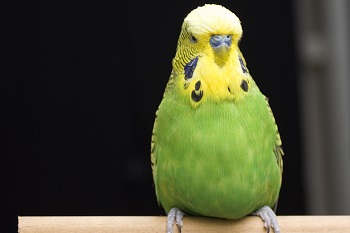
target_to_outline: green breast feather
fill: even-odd
[[[235,104],[231,102],[213,103],[208,102],[194,110],[190,105],[166,95],[163,100],[157,113],[157,118],[154,129],[153,148],[154,157],[155,183],[158,200],[167,212],[173,207],[177,207],[189,213],[200,215],[234,219],[242,217],[265,205],[273,206],[277,200],[281,182],[281,172],[276,159],[275,149],[276,145],[276,128],[274,120],[266,103],[265,98],[256,87],[251,90],[251,94],[241,103]]]

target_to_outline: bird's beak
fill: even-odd
[[[210,44],[213,49],[215,56],[215,61],[218,65],[223,66],[226,62],[227,61],[229,56],[229,52],[232,42],[232,35],[212,35],[210,39]]]

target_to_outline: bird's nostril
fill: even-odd
[[[232,36],[230,35],[213,35],[210,39],[210,43],[213,48],[218,48],[222,46],[225,46],[230,47],[230,46],[232,42]]]
[[[213,48],[217,48],[222,46],[223,38],[222,36],[218,35],[213,35],[210,39],[210,43]]]

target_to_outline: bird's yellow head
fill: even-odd
[[[184,20],[179,39],[175,58],[173,60],[173,74],[176,78],[175,82],[181,90],[181,94],[189,96],[192,104],[195,108],[201,102],[207,99],[215,100],[234,99],[248,90],[250,78],[244,59],[239,49],[238,44],[242,36],[242,29],[239,18],[233,13],[227,9],[219,5],[208,4],[197,8],[190,12]]]

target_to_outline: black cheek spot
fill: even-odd
[[[201,85],[201,81],[197,81],[195,85],[195,90],[198,91],[200,89]]]
[[[228,85],[228,90],[231,94],[231,90],[229,86]]]
[[[191,98],[194,102],[198,102],[202,99],[203,95],[203,91],[200,91],[199,94],[196,94],[196,92],[194,89],[191,94]]]
[[[248,73],[246,66],[245,66],[242,58],[240,57],[239,56],[239,61],[243,72],[244,74]]]
[[[193,75],[195,69],[198,61],[198,57],[196,57],[193,59],[184,66],[185,80],[191,79]]]
[[[248,85],[247,81],[243,79],[240,86],[241,87],[243,91],[247,92],[248,90]]]

